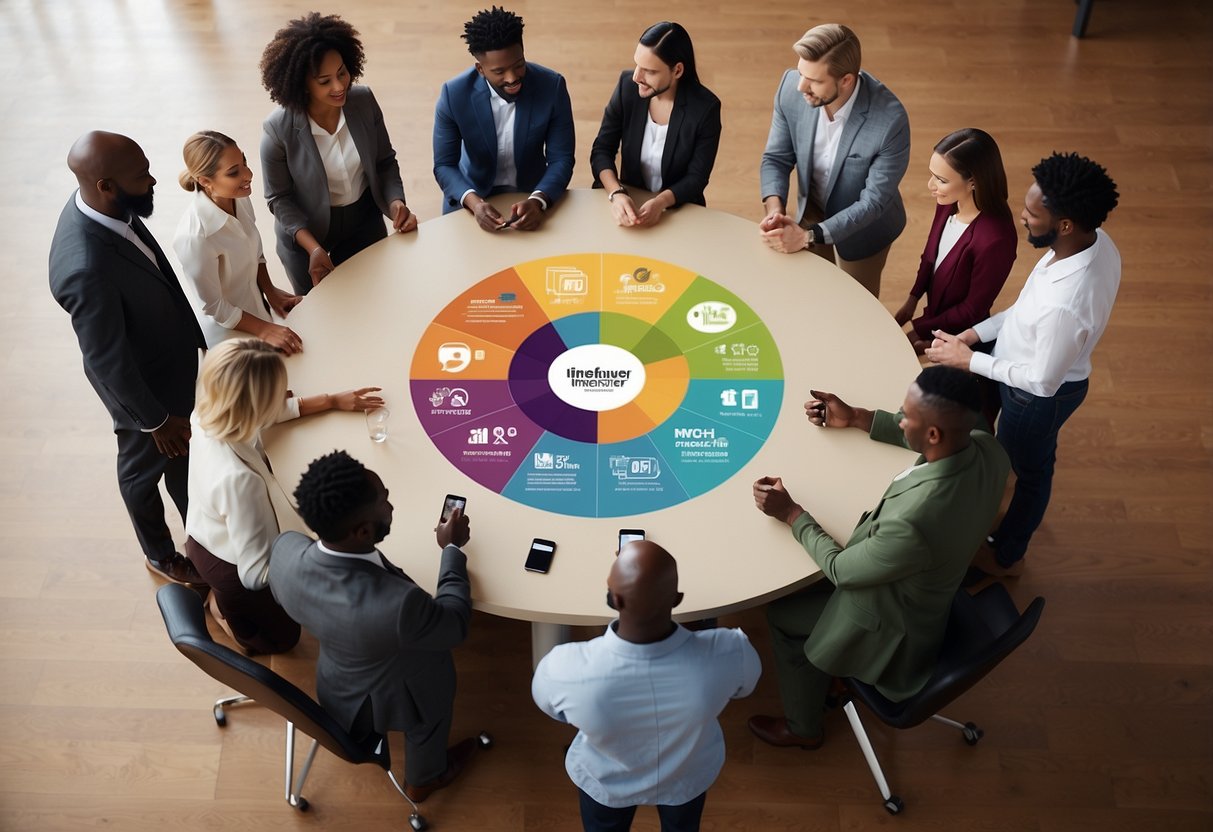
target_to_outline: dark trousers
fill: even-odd
[[[274,599],[268,586],[258,591],[248,590],[240,580],[236,566],[217,557],[190,537],[186,539],[185,550],[186,554],[204,580],[209,584],[219,611],[227,621],[237,642],[252,654],[270,654],[284,652],[294,647],[300,639],[301,628]]]
[[[383,217],[374,200],[370,188],[366,188],[358,200],[350,205],[331,208],[328,234],[320,243],[329,253],[335,267],[364,249],[387,236]],[[306,295],[312,287],[312,281],[308,269],[310,252],[305,251],[293,242],[286,248],[280,238],[278,250],[289,278],[297,294]]]
[[[1089,380],[1063,383],[1053,397],[1038,397],[1019,389],[999,383],[1002,409],[998,424],[997,437],[1009,456],[1016,479],[1012,501],[993,538],[993,545],[1000,565],[1009,566],[1023,558],[1032,535],[1041,524],[1049,502],[1055,465],[1058,435],[1061,428],[1086,397]]]
[[[626,832],[630,829],[637,807],[611,808],[599,803],[579,788],[580,813],[585,832]],[[656,806],[662,832],[697,832],[700,827],[700,821],[706,800],[706,791],[686,803],[674,806],[662,805]]]
[[[117,476],[119,489],[143,552],[149,559],[160,560],[176,551],[164,514],[165,509],[159,488],[160,478],[164,479],[167,491],[184,521],[187,509],[188,455],[170,459],[158,450],[150,433],[129,429],[117,429],[115,433],[117,441]]]

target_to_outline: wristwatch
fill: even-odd
[[[612,203],[616,195],[628,193],[624,187],[620,186],[611,192],[608,196],[608,201]]]
[[[815,224],[807,228],[807,240],[803,250],[809,250],[815,245],[822,241],[822,236],[819,225]]]

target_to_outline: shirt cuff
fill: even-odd
[[[994,359],[992,355],[979,352],[973,352],[970,361],[969,370],[973,373],[988,378],[993,379],[992,372]]]
[[[819,233],[818,236],[819,238],[817,242],[826,245],[833,245],[833,240],[829,230],[819,223],[814,227],[817,228]]]
[[[152,428],[141,428],[140,431],[144,433],[151,433],[159,429],[165,425],[169,419],[170,414],[166,414],[165,418],[159,424]]]
[[[461,207],[467,207],[464,205],[464,201],[469,194],[475,193],[475,189],[471,188],[462,193],[459,199],[459,203]]]
[[[546,212],[549,207],[547,200],[543,194],[539,191],[535,191],[530,194],[530,198],[537,200],[541,205],[542,210]]]

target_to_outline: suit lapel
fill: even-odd
[[[680,133],[685,117],[689,92],[685,87],[681,87],[677,93],[667,130],[661,163],[662,185],[670,181],[669,168],[671,161],[679,143]]]
[[[478,75],[473,86],[471,98],[471,106],[473,119],[480,129],[481,135],[480,139],[489,150],[489,156],[493,161],[488,180],[490,184],[496,179],[497,155],[497,142],[496,129],[490,99],[490,94],[487,81]]]
[[[524,155],[523,150],[526,146],[526,140],[530,133],[533,110],[532,103],[535,97],[527,94],[529,91],[524,83],[523,91],[516,101],[514,120],[515,120],[514,131],[513,151],[516,175],[519,181],[523,181],[525,168],[523,164]]]
[[[827,202],[836,183],[843,165],[850,152],[851,147],[857,135],[866,121],[869,107],[870,82],[865,80],[860,86],[856,94],[857,98],[844,126],[826,188],[825,198]]]
[[[344,110],[347,126],[366,173],[368,183],[372,181],[371,170],[374,164],[373,144],[369,131],[369,126],[362,117],[362,113],[347,104]]]

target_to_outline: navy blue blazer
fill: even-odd
[[[717,154],[721,133],[721,105],[717,96],[701,85],[681,84],[678,88],[667,131],[661,166],[662,189],[669,189],[675,197],[675,204],[692,203],[705,206],[704,195]],[[605,109],[599,132],[592,146],[590,162],[596,188],[602,187],[598,175],[605,170],[611,170],[624,185],[647,189],[641,167],[640,156],[647,120],[649,100],[641,97],[630,70],[621,73],[616,89]],[[615,157],[622,143],[620,173],[615,171]]]
[[[473,68],[443,84],[436,107],[433,137],[434,175],[444,194],[444,214],[461,209],[461,197],[470,189],[482,197],[492,195],[497,169],[497,143],[488,84]],[[528,62],[515,113],[514,155],[518,179],[516,190],[525,192],[541,191],[554,205],[567,189],[574,165],[575,137],[571,103],[563,76],[540,65]]]

